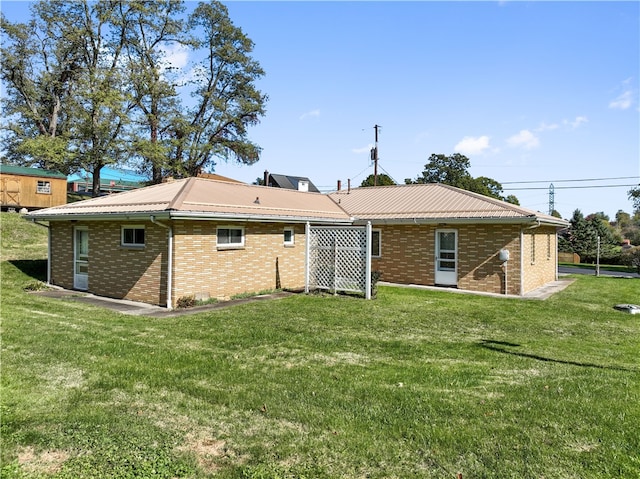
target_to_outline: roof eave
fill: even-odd
[[[103,213],[80,213],[44,214],[30,213],[23,216],[28,220],[49,221],[71,221],[75,220],[92,221],[115,221],[148,219],[151,215],[160,220],[214,220],[248,222],[303,223],[342,224],[352,224],[352,218],[327,218],[307,216],[273,216],[214,213],[177,211],[173,210],[163,210],[159,211],[131,212]]]
[[[477,218],[470,217],[462,218],[449,218],[445,217],[437,218],[359,218],[354,218],[354,224],[365,224],[370,221],[373,224],[401,225],[414,224],[434,225],[445,224],[509,224],[530,226],[539,225],[565,227],[569,224],[565,220],[552,221],[534,216],[529,217],[523,217],[495,218],[497,217]]]

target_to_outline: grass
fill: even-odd
[[[5,227],[26,228],[35,244],[44,227],[6,222],[2,214],[2,244],[13,256],[2,264],[1,464],[3,478],[411,478],[496,478],[627,478],[640,476],[640,322],[637,317],[613,310],[614,303],[638,303],[640,280],[585,276],[545,302],[472,296],[380,286],[377,300],[369,301],[347,296],[298,295],[175,318],[153,319],[125,315],[64,300],[48,299],[23,290],[43,276],[41,256],[21,259]]]

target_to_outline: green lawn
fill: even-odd
[[[133,317],[68,301],[48,299],[23,290],[45,275],[46,229],[2,214],[2,287],[1,454],[3,478],[455,478],[459,472],[466,478],[640,478],[640,317],[614,311],[614,303],[640,303],[640,280],[585,276],[547,301],[494,298],[380,286],[377,300],[368,301],[348,296],[298,295],[284,299],[246,304],[201,314],[163,319]]]

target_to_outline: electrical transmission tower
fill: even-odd
[[[549,215],[552,215],[555,210],[554,201],[555,192],[554,191],[554,186],[552,182],[549,187]]]

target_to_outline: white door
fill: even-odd
[[[435,284],[449,286],[457,286],[457,230],[436,230],[435,272]]]
[[[74,230],[74,289],[87,290],[88,288],[88,229],[85,227],[76,227]]]

